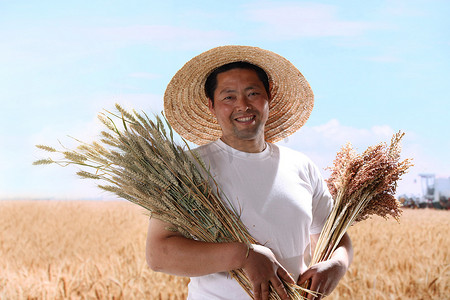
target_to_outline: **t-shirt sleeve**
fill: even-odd
[[[312,210],[312,222],[310,230],[310,234],[316,234],[320,233],[326,221],[326,220],[332,209],[333,204],[333,200],[331,195],[325,182],[317,166],[312,163],[310,167],[311,181],[311,186],[313,187]]]

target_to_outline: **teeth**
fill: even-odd
[[[251,117],[247,117],[237,118],[236,120],[241,122],[245,122],[249,121],[253,119],[252,115]]]

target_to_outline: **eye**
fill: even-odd
[[[260,94],[257,92],[251,92],[251,94],[250,92],[248,96],[250,97],[251,96],[255,96]]]
[[[221,100],[224,101],[229,101],[233,100],[233,96],[229,95],[230,96],[226,96]]]

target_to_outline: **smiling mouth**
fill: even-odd
[[[244,122],[249,122],[255,119],[255,118],[254,114],[253,116],[248,116],[235,118],[236,121],[239,122],[246,123]]]

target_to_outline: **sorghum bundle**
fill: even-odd
[[[397,186],[397,182],[412,164],[410,159],[400,160],[401,147],[399,143],[404,134],[400,132],[392,137],[390,145],[383,143],[370,147],[361,154],[357,154],[350,144],[345,145],[337,155],[331,170],[331,175],[326,181],[331,194],[334,200],[334,206],[319,237],[311,263],[317,263],[329,259],[348,228],[355,223],[366,219],[373,214],[386,218],[390,215],[398,221],[401,213],[400,204],[394,196]]]
[[[184,148],[174,143],[172,130],[167,122],[168,131],[160,118],[156,116],[156,123],[149,119],[146,114],[142,115],[133,110],[133,114],[116,105],[124,130],[119,130],[111,118],[115,114],[102,115],[98,117],[109,130],[100,132],[102,137],[99,142],[86,143],[80,142],[78,149],[59,151],[49,146],[37,145],[40,149],[51,152],[58,152],[64,156],[63,160],[43,159],[35,162],[36,165],[55,163],[64,166],[73,164],[90,168],[93,172],[82,170],[76,173],[83,178],[100,180],[107,183],[97,185],[102,189],[141,206],[150,212],[151,216],[172,224],[175,230],[187,237],[207,242],[240,242],[248,244],[258,243],[250,235],[231,205],[226,205],[227,199],[220,199],[220,190],[195,152]],[[251,284],[242,269],[229,272],[252,298]],[[301,293],[306,290],[298,286],[285,283],[285,288],[292,299],[304,299]],[[269,299],[281,299],[272,288]]]

